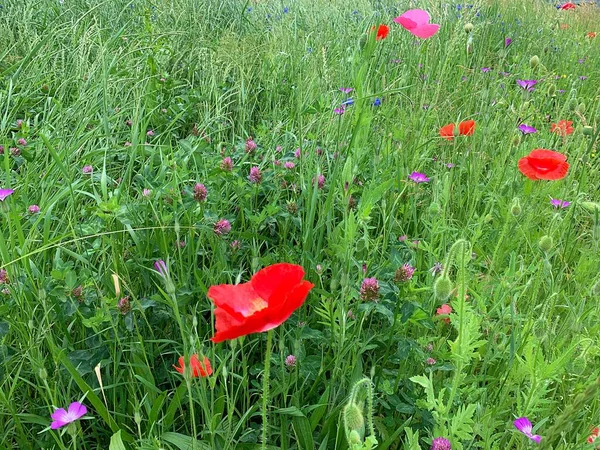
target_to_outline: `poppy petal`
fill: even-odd
[[[249,317],[259,311],[266,308],[268,304],[265,298],[263,298],[253,289],[252,284],[249,282],[236,285],[229,285],[225,284],[221,285],[211,286],[207,293],[208,298],[212,300],[217,308],[223,308],[227,310],[230,315],[237,316],[239,320]]]
[[[430,20],[430,16],[428,12],[424,10],[418,9],[413,9],[407,11],[400,16],[394,20],[398,19],[400,20],[404,19],[405,20],[409,20],[417,25],[428,24]],[[402,24],[399,20],[398,23]]]
[[[420,25],[413,29],[408,31],[412,32],[411,33],[419,38],[424,39],[431,37],[437,33],[441,25],[435,24],[426,24],[424,25]]]
[[[527,157],[538,159],[555,159],[562,162],[566,161],[566,156],[563,154],[555,151],[543,149],[534,149]]]
[[[440,128],[439,132],[440,136],[448,140],[453,140],[454,136],[454,125],[455,124],[451,123]]]
[[[295,310],[299,308],[304,302],[309,292],[315,285],[305,280],[299,284],[292,288],[287,295],[284,304],[284,306],[277,311],[273,311],[266,319],[264,325],[260,327],[260,332],[266,331],[275,328],[287,320]]]
[[[569,167],[569,163],[565,162],[561,162],[556,168],[544,174],[538,174],[539,179],[546,180],[558,180],[563,178],[567,175]]]
[[[528,157],[524,157],[518,160],[518,167],[522,174],[526,176],[528,178],[534,180],[538,180],[539,178],[537,176],[537,172],[529,163]]]
[[[393,21],[399,24],[409,31],[417,27],[418,24],[414,21],[408,18],[403,16],[401,16],[394,18]]]
[[[471,135],[474,133],[476,124],[474,120],[466,120],[468,121],[464,121],[459,124],[459,131],[460,135]]]
[[[294,264],[284,263],[278,263],[265,268],[256,273],[252,278],[250,282],[255,292],[262,298],[268,301],[273,295],[282,289],[286,290],[293,286],[298,285],[304,276],[304,269],[300,266]]]

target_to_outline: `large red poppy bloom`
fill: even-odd
[[[469,120],[458,123],[458,135],[470,136],[474,133],[476,124],[474,120]],[[449,141],[453,140],[455,131],[455,124],[451,123],[440,128],[439,132],[440,136]]]
[[[565,3],[560,6],[559,5],[559,9],[564,10],[569,10],[577,8],[575,4],[571,2],[566,2],[568,3]]]
[[[385,39],[388,35],[390,29],[389,26],[388,26],[384,24],[380,24],[378,27],[374,26],[373,25],[372,30],[373,32],[376,28],[377,29],[376,40],[381,40]]]
[[[285,263],[278,263],[265,268],[256,273],[249,282],[236,285],[223,284],[209,287],[207,295],[215,304],[216,332],[211,340],[215,343],[233,339],[253,333],[268,331],[275,328],[288,319],[293,312],[303,304],[309,292],[314,285],[303,279],[304,271],[301,266]]]
[[[518,168],[525,176],[533,180],[558,180],[564,178],[567,174],[569,165],[566,161],[566,156],[558,152],[544,149],[534,149],[529,155],[522,158],[518,161]]]
[[[213,372],[209,359],[205,356],[202,363],[199,360],[197,354],[193,354],[190,359],[190,365],[192,372],[192,377],[206,377],[212,374]],[[183,355],[178,359],[179,366],[173,366],[177,372],[183,374],[185,369],[185,364]]]
[[[574,132],[574,128],[572,127],[573,121],[561,120],[556,124],[552,124],[551,129],[551,133],[556,133],[562,136],[570,135]]]

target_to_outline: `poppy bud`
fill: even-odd
[[[554,97],[556,92],[556,86],[554,85],[549,85],[548,90],[548,95],[552,97]]]
[[[356,431],[360,436],[364,435],[365,423],[362,411],[354,402],[350,402],[345,406],[343,414],[344,422],[349,434],[353,431]]]
[[[453,285],[450,279],[446,276],[440,276],[435,282],[433,288],[435,297],[440,300],[443,301],[447,300],[450,296],[453,288]]]
[[[433,215],[437,215],[441,212],[441,208],[439,204],[436,202],[434,202],[430,204],[429,208],[429,212]]]
[[[42,368],[39,369],[38,374],[39,378],[43,381],[47,380],[48,375],[46,369],[42,367]]]
[[[577,100],[576,98],[572,98],[569,102],[569,108],[571,111],[575,111],[577,109],[578,105]]]
[[[464,31],[467,33],[469,33],[473,31],[474,27],[475,26],[471,23],[468,23],[464,25]]]
[[[538,244],[541,250],[547,253],[551,250],[554,244],[553,239],[551,236],[545,235],[540,238],[540,239]]]
[[[135,411],[134,415],[134,419],[135,423],[139,426],[142,422],[141,413],[140,415],[139,411]]]
[[[576,108],[576,112],[580,114],[584,114],[585,112],[586,107],[585,103],[580,103]]]
[[[353,430],[350,434],[348,438],[349,443],[352,449],[355,446],[360,446],[362,443],[360,436],[356,430]]]
[[[493,221],[493,216],[491,214],[487,214],[484,218],[485,223],[489,223]]]
[[[530,64],[531,68],[533,68],[537,67],[540,61],[539,57],[536,55],[535,55],[530,58]]]
[[[513,140],[513,145],[516,147],[520,145],[521,141],[521,137],[520,135],[516,135]]]
[[[592,287],[591,292],[593,296],[600,296],[600,281],[599,279]]]
[[[336,278],[332,278],[330,284],[330,288],[331,292],[337,291],[338,287],[339,287],[339,283],[337,279]]]
[[[515,197],[513,200],[511,207],[511,214],[516,217],[520,215],[522,211],[521,204],[520,206],[520,201],[518,197]]]
[[[592,136],[593,134],[593,127],[589,126],[584,126],[583,129],[583,134],[587,136]]]

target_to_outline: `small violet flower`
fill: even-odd
[[[535,133],[537,132],[537,129],[533,127],[526,124],[522,124],[517,128],[525,135]]]
[[[421,183],[425,183],[430,181],[430,180],[425,174],[413,171],[409,177],[410,180],[418,184]]]
[[[531,92],[534,90],[534,86],[538,83],[537,80],[516,80],[517,83],[520,87],[529,92]]]
[[[438,438],[433,439],[431,449],[429,450],[452,450],[450,441],[447,439],[442,437],[438,437]]]
[[[532,434],[532,425],[527,417],[522,417],[514,420],[514,426],[522,433],[530,439],[538,443],[541,441],[541,436]]]
[[[28,208],[29,213],[34,214],[36,214],[40,212],[40,208],[38,205],[32,204],[34,205],[30,205]]]
[[[552,199],[552,197],[550,201],[552,206],[554,206],[555,209],[561,208],[563,209],[569,206],[570,206],[571,202],[561,200],[557,199]]]
[[[87,413],[87,409],[86,406],[78,402],[74,402],[69,405],[68,410],[63,409],[65,408],[60,408],[54,411],[50,417],[54,420],[51,424],[51,429],[55,430],[71,423],[79,419]]]
[[[230,222],[226,219],[221,219],[215,223],[214,228],[214,233],[218,236],[220,236],[228,234],[231,230],[231,226]]]

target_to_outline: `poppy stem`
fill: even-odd
[[[270,363],[272,348],[272,342],[273,330],[269,330],[267,333],[267,338],[265,360],[265,364],[263,376],[262,421],[262,435],[261,450],[267,450],[268,430],[268,426],[267,409],[269,401],[269,387],[270,367]]]

